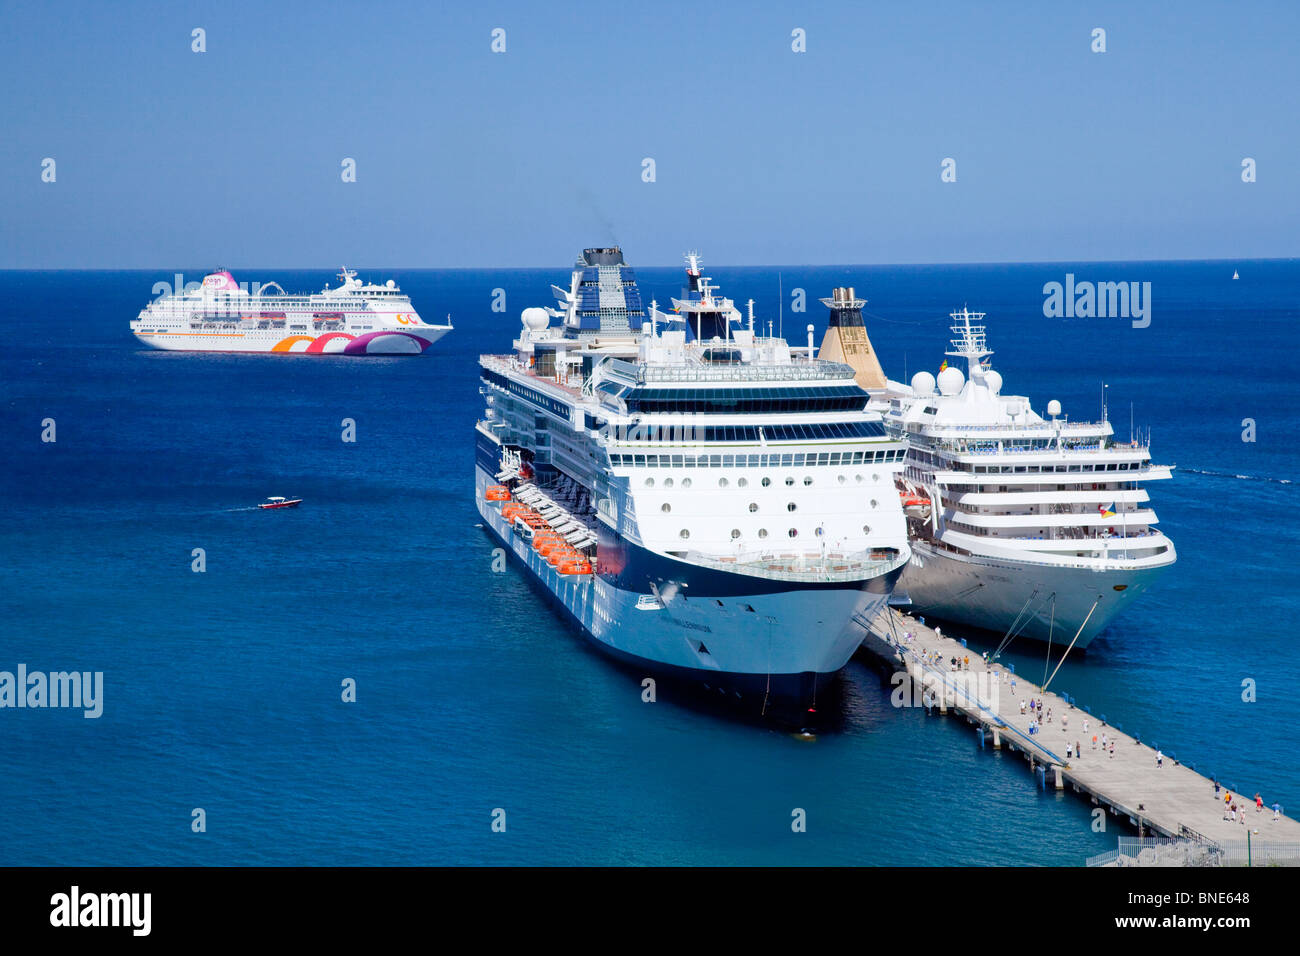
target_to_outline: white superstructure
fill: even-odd
[[[476,495],[485,524],[538,576],[589,638],[615,657],[648,670],[684,677],[766,709],[780,702],[813,707],[818,690],[848,661],[861,639],[860,621],[884,605],[909,555],[905,522],[894,482],[906,448],[890,438],[848,365],[818,360],[744,321],[731,299],[717,296],[691,256],[687,288],[671,316],[642,306],[634,275],[618,249],[588,249],[580,260],[569,289],[554,287],[561,309],[527,309],[513,353],[480,357],[487,411],[477,427]],[[540,552],[534,536],[558,533],[578,554],[559,563]]]
[[[1116,441],[1110,421],[1069,421],[1056,401],[1049,402],[1046,420],[1034,412],[1027,397],[1002,394],[1002,376],[989,366],[983,313],[952,312],[954,337],[947,355],[966,360],[967,372],[955,366],[915,374],[909,385],[889,382],[887,426],[910,446],[901,490],[909,497],[919,492],[931,505],[909,507],[914,555],[901,583],[918,613],[964,622],[993,631],[1067,643],[1077,636],[1077,648],[1085,647],[1114,616],[1177,559],[1173,542],[1159,530],[1144,482],[1171,478],[1171,468],[1153,463],[1146,440]]]
[[[275,282],[265,283],[252,292],[236,283],[229,270],[209,273],[198,286],[161,296],[145,307],[131,324],[133,335],[149,346],[163,350],[368,355],[421,354],[453,326],[426,324],[392,279],[383,285],[364,283],[345,267],[339,274],[340,285],[307,295],[289,295]]]

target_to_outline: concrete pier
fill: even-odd
[[[977,726],[995,750],[1005,746],[1024,755],[1039,786],[1074,792],[1136,829],[1140,836],[1165,836],[1209,843],[1245,841],[1250,830],[1256,839],[1300,844],[1300,822],[1283,814],[1275,821],[1267,786],[1232,792],[1232,802],[1245,811],[1235,820],[1226,819],[1225,788],[1216,793],[1213,781],[1164,754],[1163,765],[1157,766],[1156,750],[1052,692],[1044,694],[1040,687],[996,663],[987,668],[980,654],[891,607],[873,619],[857,619],[866,632],[860,651],[907,675],[937,695],[940,712],[960,717]],[[1031,734],[1032,713],[1020,713],[1020,701],[1042,700],[1044,714],[1050,709],[1052,720]],[[950,659],[969,660],[969,670],[951,671]],[[1066,757],[1067,746],[1079,741],[1083,752]],[[1264,799],[1264,810],[1257,812],[1253,797],[1257,789]],[[1104,752],[1100,741],[1104,734],[1108,744]]]

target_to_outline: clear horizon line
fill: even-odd
[[[1247,256],[1232,258],[1219,257],[1205,258],[1152,258],[1005,260],[962,260],[958,261],[773,263],[743,264],[715,263],[709,268],[752,268],[756,269],[787,268],[909,267],[922,266],[1096,265],[1101,264],[1162,263],[1210,263],[1283,262],[1300,260],[1300,256]],[[396,269],[412,271],[480,271],[505,269],[536,270],[563,268],[554,264],[540,265],[476,265],[454,266],[374,265],[357,264],[356,269]],[[176,266],[53,266],[25,267],[3,266],[0,272],[143,272],[168,269],[175,270]],[[320,265],[236,265],[223,267],[231,271],[247,269],[315,270],[340,267]],[[633,268],[678,268],[681,264],[649,264],[642,262]]]

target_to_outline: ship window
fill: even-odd
[[[651,477],[647,477],[644,483],[646,487],[654,487],[654,479]]]
[[[861,484],[864,480],[864,476],[861,473],[855,474],[855,481]]]
[[[692,483],[692,479],[688,477],[682,479],[681,484],[683,488],[687,488],[691,487]]]
[[[792,528],[788,530],[788,535],[791,539],[797,537],[798,533],[797,529]]]
[[[671,511],[671,505],[668,503],[663,503],[661,507],[661,511],[667,513]]]
[[[690,533],[688,529],[681,529],[679,536],[683,539],[687,539],[690,537]]]
[[[785,480],[785,485],[788,487],[793,486],[795,482],[795,478],[787,476]]]
[[[870,535],[871,531],[871,527],[868,525],[863,525],[863,533],[866,535]]]
[[[729,482],[727,478],[723,477],[718,479],[718,483],[719,487],[724,488],[728,487]]]
[[[845,484],[847,480],[845,475],[840,474],[837,478],[838,484]]]
[[[878,474],[873,474],[872,477],[873,482],[879,482],[880,480],[880,475]]]
[[[805,486],[811,486],[813,483],[813,478],[810,476],[804,476],[803,482]]]
[[[771,483],[771,479],[768,477],[763,477],[761,480],[761,485],[764,487],[768,487]]]
[[[663,486],[666,488],[670,488],[673,487],[674,482],[671,477],[666,477],[663,482]]]
[[[759,529],[758,533],[758,537],[761,539],[765,538],[769,535],[766,529]]]
[[[797,506],[795,502],[791,502],[787,504],[787,509],[789,512],[793,512],[797,510]]]
[[[740,529],[732,529],[731,534],[731,539],[738,539],[741,535]]]
[[[737,480],[738,487],[747,487],[748,483],[747,479],[744,477],[742,477]]]
[[[870,503],[871,508],[874,509],[878,507],[878,500],[872,499]]]
[[[819,525],[815,531],[816,536],[824,536],[824,527]]]
[[[755,513],[760,509],[757,503],[752,502],[748,505],[750,513]]]

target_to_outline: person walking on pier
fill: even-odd
[[[1163,766],[1163,753],[1157,748],[1156,757],[1156,764],[1159,769]]]
[[[1078,740],[1076,740],[1075,745],[1075,749],[1076,757],[1081,757],[1081,742]]]
[[[1213,780],[1214,786],[1214,797],[1217,803],[1220,793],[1220,786],[1217,778]]]
[[[1098,745],[1098,736],[1095,734],[1093,734],[1092,739],[1092,749],[1096,750]],[[1085,734],[1086,732],[1086,721],[1085,723]]]
[[[1110,742],[1109,755],[1112,760],[1114,756],[1114,742],[1113,740]]]
[[[1083,733],[1087,736],[1088,730],[1088,719],[1085,717],[1082,722]]]
[[[1272,806],[1273,814],[1273,821],[1278,823],[1280,815],[1280,804],[1276,803]]]

